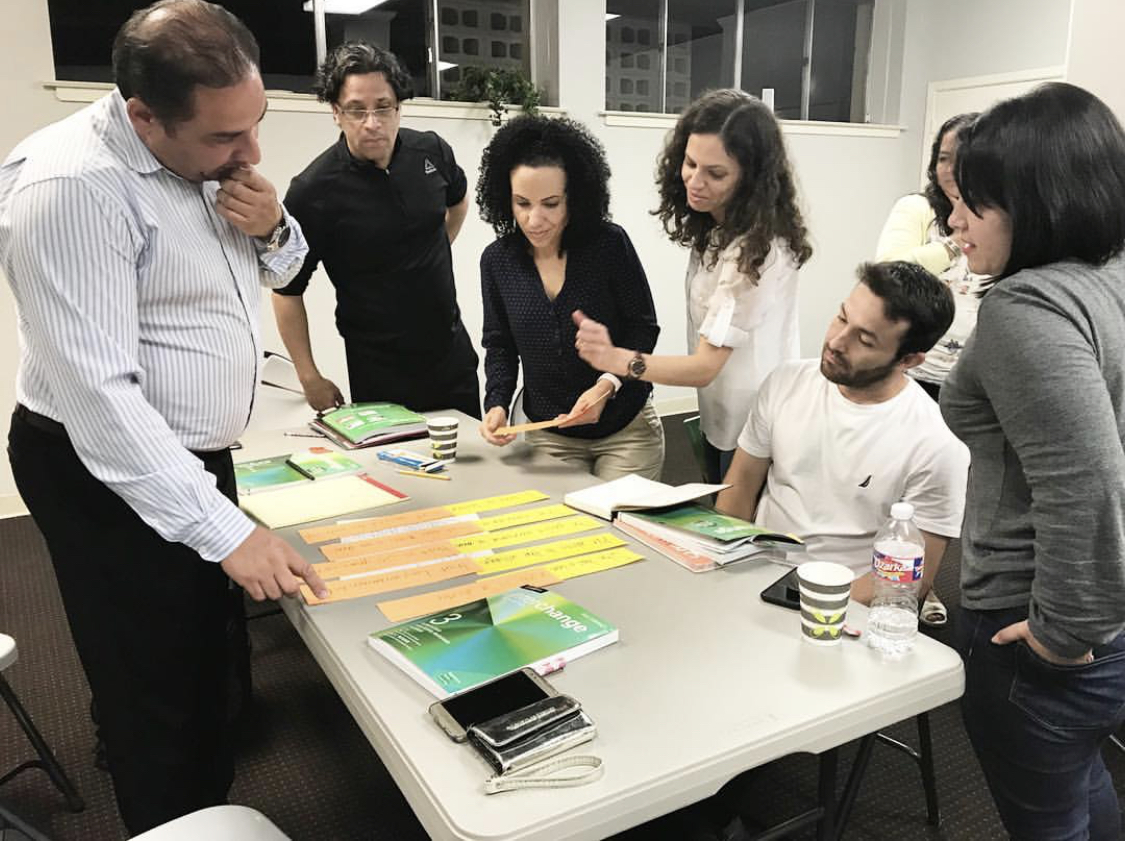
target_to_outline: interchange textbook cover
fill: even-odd
[[[544,675],[575,659],[617,641],[619,633],[614,625],[556,593],[525,587],[482,599],[452,609],[405,622],[368,636],[369,645],[441,699],[527,666]]]

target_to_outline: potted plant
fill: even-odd
[[[491,123],[498,127],[511,106],[519,106],[525,113],[536,114],[541,101],[541,93],[520,70],[513,68],[466,66],[461,69],[461,77],[459,83],[452,93],[452,98],[459,101],[485,102],[489,105]]]

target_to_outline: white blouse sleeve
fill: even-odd
[[[725,250],[716,269],[719,273],[718,283],[708,303],[705,316],[698,333],[712,345],[718,347],[740,347],[749,343],[754,330],[768,318],[797,268],[791,254],[783,244],[775,241],[760,269],[758,283],[754,284],[738,267],[739,244],[735,242]]]

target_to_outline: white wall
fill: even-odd
[[[815,251],[800,280],[802,348],[806,356],[817,353],[827,322],[853,282],[855,265],[870,256],[885,214],[897,196],[917,187],[918,127],[922,121],[928,81],[976,73],[990,73],[1063,63],[1070,0],[946,0],[940,4],[921,0],[883,0],[906,8],[906,39],[901,103],[893,103],[907,131],[892,138],[790,134],[788,142]],[[604,83],[604,0],[567,0],[558,4],[560,17],[558,55],[560,104],[571,116],[587,122],[604,143],[613,173],[612,215],[629,231],[648,273],[663,329],[657,352],[678,353],[685,349],[683,277],[687,254],[667,241],[649,212],[656,204],[652,172],[666,129],[607,126],[602,115]],[[59,102],[41,83],[53,78],[46,0],[7,0],[7,20],[21,22],[0,31],[0,88],[6,118],[0,125],[0,155],[5,153],[24,135],[80,107]],[[290,178],[336,137],[328,114],[274,111],[262,124],[263,172],[283,192]],[[470,334],[479,338],[481,318],[477,259],[492,235],[472,211],[453,249],[459,297]],[[319,276],[306,296],[318,362],[326,375],[346,384],[342,346],[333,326],[333,297],[327,279]],[[424,108],[404,109],[404,125],[438,131],[453,147],[473,186],[480,154],[492,131],[487,122],[418,116]],[[0,284],[0,408],[13,405],[18,355],[14,333],[14,306],[6,284]],[[666,410],[683,410],[692,404],[690,390],[657,387],[657,402]],[[17,502],[6,459],[0,459],[0,514]],[[262,326],[267,348],[282,350],[268,306],[263,309]]]
[[[908,0],[903,69],[901,124],[905,126],[904,141],[914,151],[903,163],[901,175],[904,192],[918,187],[921,149],[933,140],[923,136],[927,87],[929,82],[1065,65],[1071,0]]]
[[[1121,121],[1125,122],[1125,74],[1121,57],[1123,38],[1125,34],[1125,4],[1118,0],[1073,0],[1068,66],[1068,80],[1093,92],[1110,106]]]

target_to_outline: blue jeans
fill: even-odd
[[[1000,646],[989,641],[999,629],[1027,618],[1027,610],[974,611],[962,608],[957,627],[958,647],[966,669],[966,689],[961,704],[966,728],[1007,832],[1018,841],[1068,841],[1081,839],[1119,841],[1121,822],[1116,792],[1100,753],[1101,745],[1125,718],[1125,634],[1094,650],[1095,660],[1087,665],[1059,666],[1041,659],[1023,642]]]

